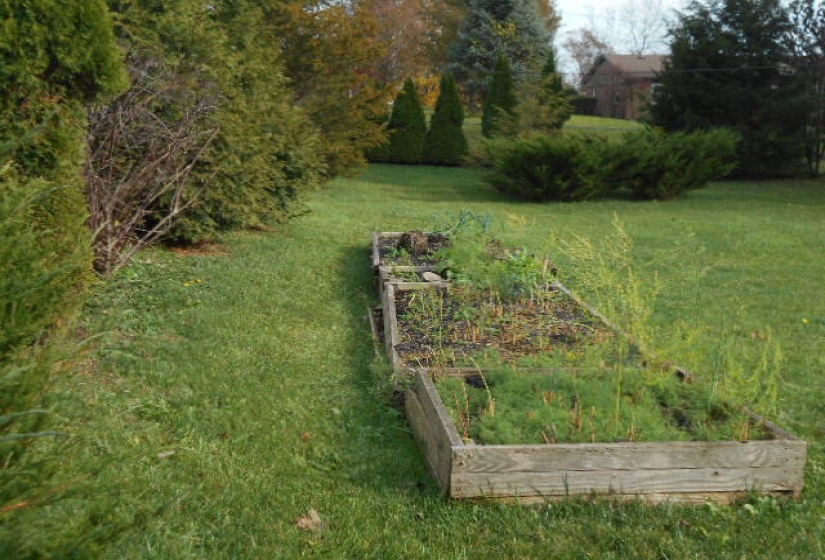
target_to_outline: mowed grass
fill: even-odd
[[[485,185],[474,170],[376,165],[359,177],[338,180],[311,197],[311,213],[273,231],[229,236],[218,251],[183,255],[162,251],[147,252],[102,293],[88,310],[87,331],[97,335],[87,361],[58,385],[55,406],[73,437],[59,477],[75,484],[77,495],[37,513],[73,526],[85,521],[117,532],[99,552],[106,558],[255,558],[601,558],[819,558],[824,556],[825,494],[823,443],[825,424],[825,299],[821,298],[825,244],[825,183],[720,183],[668,203],[616,201],[539,205],[508,201]],[[732,507],[622,504],[583,500],[541,506],[444,500],[437,491],[402,414],[390,405],[387,369],[371,341],[367,310],[376,300],[369,264],[370,231],[427,228],[435,215],[464,209],[494,215],[508,241],[542,252],[580,235],[597,240],[613,234],[612,222],[618,217],[634,240],[641,270],[658,271],[667,287],[656,320],[665,326],[680,315],[703,327],[697,353],[723,339],[758,344],[768,330],[785,352],[778,420],[811,442],[804,497],[799,503],[757,498]],[[686,245],[704,269],[701,297],[685,287],[685,266],[666,266],[674,247]]]
[[[619,137],[623,134],[643,127],[640,123],[633,121],[585,115],[572,115],[570,119],[564,124],[563,131],[581,134],[593,134],[611,138]],[[465,118],[464,132],[471,150],[483,140],[481,129],[481,116],[472,116]]]

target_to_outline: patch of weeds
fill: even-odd
[[[649,363],[672,367],[647,368],[647,383],[658,384],[659,371],[672,371],[673,361],[699,372],[697,382],[702,383],[712,394],[714,399],[748,407],[762,414],[773,415],[777,412],[781,374],[785,361],[779,343],[773,338],[769,329],[754,331],[745,338],[729,330],[716,335],[709,342],[707,329],[686,312],[698,313],[706,304],[702,281],[708,270],[705,260],[705,249],[689,236],[658,261],[641,263],[634,248],[633,240],[617,217],[613,219],[613,234],[597,242],[581,237],[567,243],[562,252],[566,271],[575,270],[565,281],[571,280],[577,291],[617,328],[620,333],[643,353]],[[658,313],[657,307],[667,286],[657,271],[664,268],[680,282],[681,297],[694,300],[695,306],[683,308],[681,315],[664,325],[654,320]],[[746,422],[741,430],[745,434],[749,429]]]
[[[743,410],[728,403],[745,403],[767,412],[776,398],[781,351],[766,344],[758,364],[739,361],[736,349],[721,347],[716,377],[691,384],[676,375],[677,368],[652,349],[655,345],[654,305],[664,286],[656,274],[643,274],[635,259],[632,239],[619,221],[614,222],[615,235],[597,244],[581,238],[568,247],[567,259],[586,263],[577,279],[600,312],[593,312],[551,281],[556,272],[548,259],[539,259],[525,251],[509,249],[488,234],[489,228],[478,228],[465,238],[459,229],[455,242],[437,253],[455,284],[449,289],[404,293],[398,305],[403,342],[396,349],[405,362],[432,367],[476,367],[481,363],[490,373],[484,383],[472,385],[448,379],[441,382],[442,395],[464,437],[486,443],[527,443],[694,440],[746,440],[767,437],[767,433]],[[680,341],[696,339],[686,322],[676,322],[669,336]],[[524,360],[532,360],[538,374],[524,367]]]
[[[381,264],[394,267],[409,267],[430,266],[434,264],[437,258],[435,254],[449,242],[449,237],[445,234],[438,232],[425,233],[427,240],[426,244],[427,248],[423,252],[415,253],[402,243],[404,236],[386,235],[378,238],[378,251]]]
[[[640,368],[625,368],[621,375],[622,382],[617,384],[618,366],[603,365],[599,368],[558,368],[557,362],[554,369],[539,371],[513,367],[489,370],[480,375],[463,378],[442,378],[437,381],[438,390],[457,427],[464,438],[480,444],[535,444],[658,441],[716,441],[761,439],[769,436],[745,414],[731,408],[711,394],[682,382],[674,376],[669,383],[647,384],[645,372]]]

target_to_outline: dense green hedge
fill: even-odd
[[[486,156],[493,169],[486,179],[496,189],[506,194],[532,201],[570,201],[586,199],[598,195],[603,187],[599,166],[604,142],[598,139],[576,136],[553,135],[513,141],[504,139],[485,142]]]
[[[735,132],[725,129],[718,129],[705,132],[686,133],[682,132],[670,134],[650,129],[625,135],[622,143],[613,146],[606,152],[609,156],[604,163],[607,178],[613,188],[627,190],[636,198],[662,200],[674,198],[689,190],[700,188],[710,181],[728,174],[736,167],[737,142],[739,137]]]
[[[103,0],[77,0],[73,2],[34,0],[27,2],[0,0],[0,21],[4,22],[0,39],[0,79],[5,91],[0,97],[0,299],[0,451],[5,467],[0,469],[0,509],[3,504],[9,465],[19,460],[29,441],[18,434],[31,428],[29,410],[41,406],[40,397],[50,365],[40,358],[40,344],[47,334],[51,339],[81,305],[84,285],[91,277],[91,253],[83,175],[87,121],[84,104],[119,92],[128,85],[121,54],[115,43],[112,19]]]
[[[620,196],[628,194],[636,198],[662,200],[674,198],[689,190],[702,187],[709,181],[726,175],[734,169],[738,135],[728,130],[715,130],[706,132],[667,134],[652,128],[625,134],[619,142],[573,135],[555,135],[526,140],[502,140],[486,142],[484,158],[491,171],[486,180],[499,191],[522,199],[536,201],[571,201],[603,196]]]

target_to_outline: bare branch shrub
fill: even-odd
[[[95,254],[95,269],[102,275],[112,274],[127,264],[134,254],[166,233],[174,220],[193,203],[191,171],[219,132],[210,115],[217,109],[215,88],[158,61],[135,58],[129,61],[133,87],[108,105],[93,107],[89,112],[88,154],[86,167],[87,193]]]

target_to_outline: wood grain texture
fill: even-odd
[[[576,499],[597,502],[603,501],[620,502],[641,502],[654,505],[663,504],[702,504],[713,502],[722,505],[730,505],[749,497],[751,492],[703,492],[681,493],[673,492],[669,493],[623,494],[598,494],[586,493],[576,495]],[[543,496],[499,496],[495,498],[497,501],[527,505],[536,504],[556,503],[571,499],[571,495],[545,495]],[[762,494],[780,497],[788,497],[788,492],[765,492]],[[488,498],[468,498],[468,500]]]
[[[480,446],[455,449],[451,483],[451,497],[561,496],[585,494],[615,494],[629,496],[644,494],[672,496],[673,501],[687,499],[726,501],[718,499],[721,494],[756,491],[768,493],[789,493],[798,497],[803,487],[807,445],[796,439],[746,442],[674,442],[598,444],[561,444],[546,446]]]
[[[386,289],[381,292],[381,298],[383,310],[384,332],[384,338],[386,350],[391,362],[393,369],[396,373],[403,373],[404,369],[404,365],[395,349],[399,341],[399,337],[395,301],[395,287],[391,284],[387,284]]]
[[[450,486],[451,460],[451,452],[449,443],[432,420],[425,411],[418,396],[414,390],[408,390],[405,396],[405,407],[407,416],[414,435],[424,455],[431,473],[436,480],[442,492],[447,493]]]
[[[756,469],[725,469],[721,468],[685,469],[598,470],[578,471],[565,470],[521,473],[468,473],[452,471],[450,494],[454,498],[471,497],[536,496],[567,496],[583,494],[618,494],[622,495],[703,493],[760,491],[796,493],[793,470],[782,467],[766,467]]]
[[[448,413],[444,407],[429,376],[418,371],[415,386],[406,392],[405,403],[407,415],[415,436],[420,442],[431,471],[445,493],[449,492],[454,454],[454,448],[462,446],[461,439]]]
[[[683,470],[708,468],[751,469],[778,467],[801,471],[805,463],[807,448],[805,442],[782,440],[742,442],[673,442],[570,444],[509,446],[479,446],[465,448],[456,454],[456,470],[465,473],[517,473],[544,472],[550,470],[589,471],[596,470],[612,470],[623,471],[679,469]]]
[[[380,260],[378,245],[380,236],[379,232],[372,232],[372,266],[374,270],[379,266]]]
[[[451,447],[465,447],[461,438],[449,413],[444,406],[442,401],[432,380],[429,375],[420,371],[416,371],[416,382],[414,389],[419,398],[426,413],[433,417],[434,422],[440,425]]]
[[[387,280],[386,284],[391,284],[396,287],[396,291],[409,291],[425,289],[442,288],[450,287],[450,282],[445,280],[430,282],[411,282],[395,280],[391,278]]]

